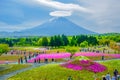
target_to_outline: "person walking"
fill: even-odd
[[[105,59],[103,54],[102,59],[103,61]]]
[[[114,76],[112,76],[111,80],[116,80],[116,77]]]
[[[22,56],[20,59],[20,62],[22,65],[23,61]]]
[[[110,74],[108,72],[106,75],[106,80],[111,80]]]
[[[117,80],[118,70],[116,68],[113,73],[116,79]]]
[[[20,64],[20,57],[18,60],[18,64]]]
[[[24,59],[27,64],[27,56],[25,56]]]
[[[35,58],[34,61],[35,64],[37,62]]]
[[[38,63],[40,63],[41,59],[40,61],[40,57],[38,60]]]

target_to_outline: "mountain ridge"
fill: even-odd
[[[71,35],[86,34],[94,34],[95,32],[90,31],[86,29],[84,29],[84,28],[77,25],[65,18],[61,17],[60,18],[56,18],[52,20],[48,21],[43,24],[39,26],[37,26],[33,28],[21,31],[24,32],[32,32],[33,30],[39,33],[40,34],[41,34],[44,33],[42,34],[53,35],[59,35],[60,34]],[[40,30],[40,33],[39,32]]]

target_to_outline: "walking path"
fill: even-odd
[[[1,76],[0,75],[0,80],[6,80],[10,77],[22,72],[35,68],[41,66],[48,64],[52,64],[55,63],[60,64],[64,62],[59,63],[55,62],[50,62],[52,63],[43,63],[37,64],[39,63],[33,64],[31,65],[33,66],[19,70],[6,74],[5,74]],[[120,60],[120,59],[113,59],[109,60],[100,60],[95,62],[101,62],[114,60]]]
[[[7,74],[2,75],[0,76],[0,80],[6,80],[10,77],[22,72],[32,69],[36,67],[42,66],[43,65],[47,65],[45,63],[41,63],[39,64],[34,64],[30,67],[19,70],[12,72],[11,72]]]

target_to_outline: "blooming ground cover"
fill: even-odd
[[[89,59],[96,60],[101,60],[101,58],[103,55],[105,59],[109,59],[120,58],[120,54],[112,54],[102,53],[88,52],[79,52],[77,53],[76,53],[72,56],[74,57],[81,56],[85,56],[89,58]]]
[[[88,52],[80,52],[76,53],[73,55],[73,60],[74,58],[74,57],[83,56],[85,56],[92,60],[101,60],[101,58],[103,55],[105,59],[111,59],[116,58],[120,58],[120,54],[108,54],[102,53]],[[71,54],[69,53],[53,53],[49,54],[40,54],[35,58],[30,59],[32,60],[28,60],[29,63],[33,63],[35,59],[36,60],[39,60],[40,58],[41,61],[45,59],[49,59],[47,60],[54,58],[52,59],[56,59],[57,61],[57,59],[70,58]]]
[[[51,54],[40,54],[35,58],[30,59],[32,60],[28,60],[29,63],[33,63],[35,59],[36,60],[40,60],[39,59],[41,60],[48,59],[59,59],[66,58],[70,58],[71,54],[69,53],[53,53]]]
[[[18,74],[14,76],[13,76],[7,80],[67,80],[68,76],[72,76],[73,80],[94,80],[94,72],[93,72],[86,70],[79,70],[81,71],[77,70],[74,70],[59,66],[58,64],[49,64],[47,65],[38,67],[31,70],[26,71]],[[113,73],[114,69],[118,69],[119,72],[120,70],[119,66],[120,64],[120,60],[114,60],[110,61],[102,62],[99,64],[105,65],[107,68],[108,69],[102,72],[98,73],[96,73],[96,74],[99,80],[101,80],[102,76],[103,75],[107,74],[109,72],[112,77],[113,75]]]
[[[105,71],[107,68],[104,66],[96,62],[94,62],[90,60],[74,60],[76,61],[72,61],[64,64],[61,64],[61,66],[71,69],[76,70],[86,70],[96,73]]]

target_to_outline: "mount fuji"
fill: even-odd
[[[96,33],[89,30],[82,28],[84,27],[79,26],[67,19],[63,17],[57,17],[59,18],[55,18],[48,20],[50,21],[47,21],[41,25],[37,26],[33,28],[24,30],[18,32],[14,32],[10,34],[16,36],[45,36],[60,35],[62,34],[67,35],[72,35],[87,34],[94,34]]]

